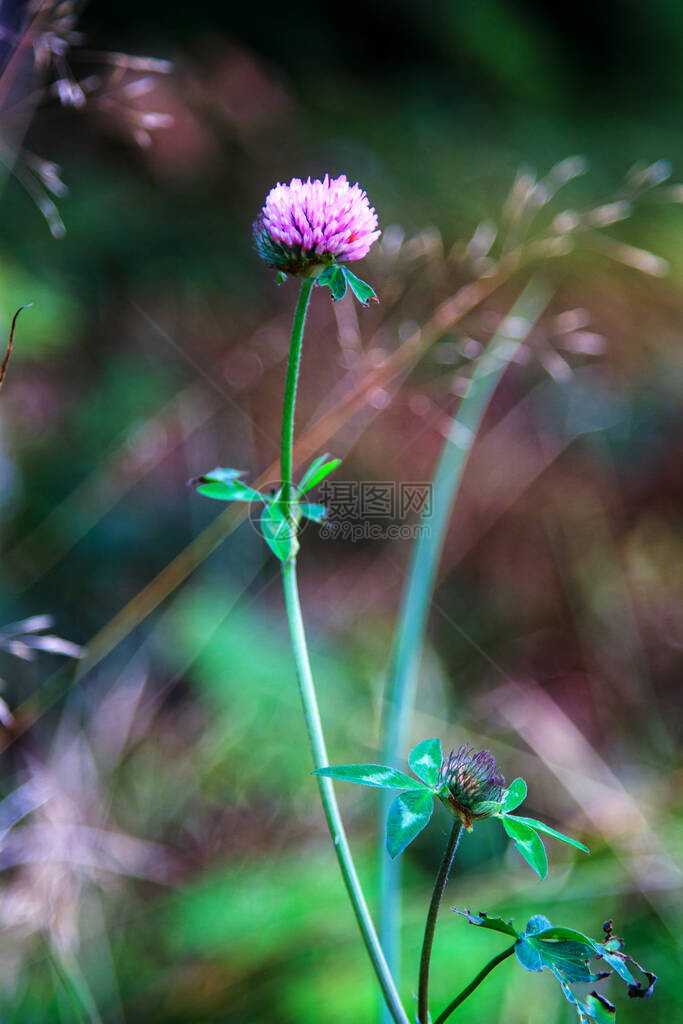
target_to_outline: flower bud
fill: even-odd
[[[440,799],[451,812],[459,817],[468,831],[472,831],[472,822],[490,816],[502,798],[505,782],[504,778],[497,769],[493,754],[489,750],[477,751],[467,745],[462,745],[457,751],[453,751],[443,760],[440,771]]]
[[[309,179],[305,182],[295,178],[287,185],[278,183],[269,193],[264,206],[253,227],[255,249],[267,263],[281,271],[292,275],[316,277],[325,267],[337,262],[361,260],[381,233],[377,228],[377,217],[364,192],[357,183],[351,187],[344,175],[332,180],[327,174],[322,181]]]

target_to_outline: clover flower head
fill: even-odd
[[[325,267],[337,262],[348,262],[362,259],[381,233],[377,228],[378,222],[374,208],[370,207],[366,193],[357,183],[351,186],[344,175],[331,179],[326,174],[323,180],[304,181],[295,177],[288,185],[279,183],[269,192],[262,210],[253,227],[255,247],[260,256],[269,264],[284,272],[295,275],[315,276]]]
[[[501,799],[505,785],[505,779],[497,768],[493,754],[489,750],[477,751],[467,745],[462,745],[457,751],[453,751],[441,762],[440,779],[443,791],[442,800],[450,810],[460,818],[467,829],[471,830],[473,821],[489,816],[494,808],[486,805],[495,804]]]

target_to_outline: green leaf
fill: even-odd
[[[595,1024],[613,1024],[616,1018],[616,1009],[612,1003],[604,997],[595,992],[591,992],[586,998],[585,1004],[579,1004],[582,1010],[590,1015],[590,1020],[595,1021]]]
[[[356,298],[360,302],[364,305],[371,301],[375,302],[379,301],[374,290],[368,283],[361,280],[355,275],[344,265],[341,269],[348,284]]]
[[[327,510],[324,505],[318,504],[305,503],[297,505],[303,517],[315,522],[321,522],[325,519]]]
[[[544,967],[552,971],[560,981],[570,984],[587,983],[599,980],[602,975],[591,973],[587,965],[589,960],[596,955],[593,942],[578,932],[574,933],[576,937],[569,940],[563,938],[559,939],[552,933],[563,929],[554,930],[548,918],[542,915],[535,915],[529,920],[524,934],[515,947],[516,956],[521,965],[530,971],[541,971]]]
[[[583,844],[565,835],[535,819],[523,817],[515,817],[515,820],[522,822],[539,832],[542,832],[578,849],[588,854],[590,853],[589,849]]]
[[[432,793],[427,790],[420,792],[407,792],[398,796],[391,805],[387,820],[387,849],[392,858],[399,856],[405,849],[425,827],[428,823],[433,813],[434,800]]]
[[[190,482],[195,484],[202,481],[214,481],[224,483],[228,483],[237,479],[245,475],[245,472],[238,469],[217,467],[199,477],[195,478]]]
[[[280,561],[285,562],[294,557],[299,549],[299,544],[297,538],[297,528],[295,518],[295,506],[290,507],[290,517],[287,516],[280,502],[278,494],[267,504],[259,521],[263,537],[273,552]]]
[[[343,272],[341,267],[336,264],[326,268],[317,278],[315,283],[319,286],[326,286],[330,288],[334,300],[337,301],[344,297],[347,289],[347,279]]]
[[[546,931],[552,927],[550,920],[543,915],[533,915],[528,922],[524,933],[526,937],[538,935],[538,934]]]
[[[511,922],[506,922],[502,919],[498,917],[490,917],[485,913],[473,914],[466,910],[456,910],[456,913],[466,917],[471,924],[512,936],[516,938],[521,938],[520,934],[513,926]]]
[[[527,970],[533,972],[541,972],[543,967],[543,961],[539,952],[534,949],[523,936],[515,944],[515,954],[519,963]]]
[[[601,975],[592,973],[587,965],[590,958],[594,956],[594,951],[584,944],[571,941],[551,941],[532,937],[524,942],[536,953],[540,960],[541,966],[549,969],[562,981],[569,984],[586,984],[600,980]]]
[[[258,492],[240,481],[239,477],[244,475],[243,471],[235,469],[218,467],[203,475],[187,481],[189,486],[194,486],[200,494],[219,500],[252,502],[257,501],[265,502],[267,499]]]
[[[416,745],[409,754],[409,765],[414,774],[427,785],[433,788],[438,785],[443,757],[440,740],[436,738],[430,738],[423,741]]]
[[[594,955],[602,957],[605,961],[627,984],[635,986],[637,983],[632,973],[626,965],[625,959],[633,959],[619,952],[621,940],[616,940],[618,944],[616,948],[612,948],[610,944],[613,940],[606,943],[597,942],[575,930],[561,927],[550,927],[538,935],[541,939],[566,939],[584,943],[592,949]]]
[[[336,458],[332,458],[326,453],[315,460],[308,468],[304,474],[299,484],[299,490],[306,492],[312,489],[341,464],[341,459]]]
[[[261,494],[240,481],[236,480],[229,483],[215,482],[208,479],[206,483],[199,483],[196,487],[197,493],[214,499],[226,501],[238,501],[250,503],[256,501],[266,503],[267,499]]]
[[[501,813],[508,813],[523,803],[527,795],[527,785],[524,779],[516,778],[504,792],[501,808]]]
[[[280,271],[279,271],[277,275],[276,282],[279,285],[283,284],[286,280],[287,276],[284,272]]]
[[[402,772],[389,767],[372,764],[352,765],[332,766],[317,770],[312,774],[315,774],[372,787],[391,789],[426,791],[424,785]],[[431,800],[433,794],[429,793]]]
[[[578,942],[582,942],[594,949],[599,948],[599,944],[593,940],[576,930],[568,928],[551,926],[549,924],[547,928],[536,933],[539,938],[548,939],[567,939]]]
[[[506,832],[514,841],[519,852],[542,879],[546,876],[548,868],[547,855],[541,839],[530,826],[509,815],[505,815],[501,819]]]

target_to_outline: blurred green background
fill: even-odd
[[[215,465],[244,467],[253,479],[274,461],[294,282],[279,287],[251,249],[251,224],[274,182],[341,172],[365,187],[386,234],[359,271],[379,293],[381,306],[364,311],[316,292],[306,341],[298,422],[304,429],[480,270],[464,250],[480,222],[514,223],[511,187],[578,153],[590,167],[538,215],[542,232],[562,212],[622,201],[628,168],[664,159],[683,174],[683,11],[675,0],[577,5],[497,0],[226,4],[198,3],[90,4],[78,23],[87,41],[68,58],[76,78],[100,72],[101,50],[150,55],[175,62],[137,95],[129,70],[77,111],[48,96],[18,116],[6,99],[4,138],[21,145],[15,170],[33,153],[59,164],[70,193],[57,201],[67,235],[56,241],[15,175],[5,176],[0,247],[0,308],[5,331],[15,307],[26,302],[0,404],[1,623],[49,612],[58,634],[89,648],[79,664],[44,653],[27,662],[0,650],[3,697],[15,718],[3,737],[3,793],[30,783],[47,798],[6,836],[0,854],[0,1003],[5,1021],[348,1023],[375,1020],[378,996],[336,868],[311,777],[275,564],[249,524],[210,532],[223,507],[194,495],[185,481]],[[486,821],[461,848],[435,945],[434,1007],[448,1001],[502,946],[498,936],[474,930],[446,908],[467,906],[523,921],[534,911],[597,937],[609,917],[638,960],[661,977],[653,1000],[629,1000],[613,985],[620,1021],[674,1021],[677,1010],[679,874],[681,582],[683,222],[671,183],[647,190],[629,218],[585,235],[567,256],[535,261],[555,297],[493,400],[448,532],[410,735],[491,747],[509,781],[521,773],[530,783],[529,811],[585,840],[590,859],[550,841],[551,873],[542,884]],[[312,525],[304,537],[299,570],[331,760],[337,763],[377,759],[392,631],[409,556],[409,541],[324,541]],[[429,480],[474,351],[489,338],[531,274],[525,267],[427,351],[420,363],[343,420],[324,446],[343,459],[344,480]],[[553,977],[528,975],[510,960],[458,1012],[472,1024],[553,1024],[573,1019]],[[402,994],[412,998],[427,900],[450,822],[439,816],[406,854]],[[339,796],[373,908],[376,904],[377,796],[340,787]],[[628,245],[668,261],[664,270]],[[174,123],[154,128],[155,113],[172,116]],[[177,558],[207,528],[206,541]]]

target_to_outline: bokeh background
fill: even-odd
[[[5,1021],[357,1023],[376,1019],[377,995],[336,868],[312,782],[275,563],[248,522],[232,531],[222,507],[192,493],[185,481],[215,465],[241,466],[255,478],[274,461],[294,283],[279,287],[251,249],[250,226],[270,185],[295,175],[346,174],[366,187],[386,235],[361,268],[382,301],[368,310],[315,293],[304,357],[299,423],[304,430],[398,349],[446,298],[489,269],[477,225],[498,223],[498,245],[516,245],[535,180],[568,156],[582,155],[589,168],[540,210],[532,230],[557,235],[552,219],[568,210],[595,211],[563,254],[531,261],[553,293],[550,306],[497,392],[474,450],[449,529],[421,667],[411,741],[438,734],[447,748],[466,741],[493,749],[506,776],[529,779],[529,811],[588,842],[590,859],[550,841],[551,875],[541,884],[488,822],[463,846],[445,903],[525,919],[534,911],[598,937],[607,917],[660,982],[645,1003],[610,987],[621,1021],[674,1021],[676,1012],[680,766],[676,761],[681,644],[681,437],[683,218],[675,183],[683,173],[683,16],[676,0],[575,5],[497,0],[226,4],[122,3],[88,5],[78,21],[85,40],[68,54],[74,77],[105,76],[78,110],[41,88],[63,72],[22,70],[2,92],[4,175],[0,267],[1,328],[26,301],[0,403],[1,623],[44,613],[56,620],[50,633],[87,648],[82,659],[4,644],[0,885],[0,1007]],[[336,763],[377,759],[389,655],[410,542],[322,540],[312,525],[305,534],[299,572],[331,758]],[[344,458],[344,480],[428,480],[473,361],[533,272],[526,264],[400,375],[344,414],[323,447]],[[529,975],[508,961],[459,1012],[469,1021],[545,1024],[573,1019],[553,977]],[[402,992],[410,1000],[428,895],[450,823],[440,815],[406,854]],[[434,1006],[451,998],[502,945],[445,910],[435,947]],[[376,903],[377,796],[341,788],[339,796],[371,902]],[[56,201],[67,233],[55,240],[26,188],[34,156],[57,163],[70,192]],[[110,62],[106,52],[148,55],[175,63],[169,75]],[[605,207],[637,193],[632,215],[604,227]],[[4,27],[21,24],[22,5],[2,3]],[[8,34],[3,81],[17,40]]]

